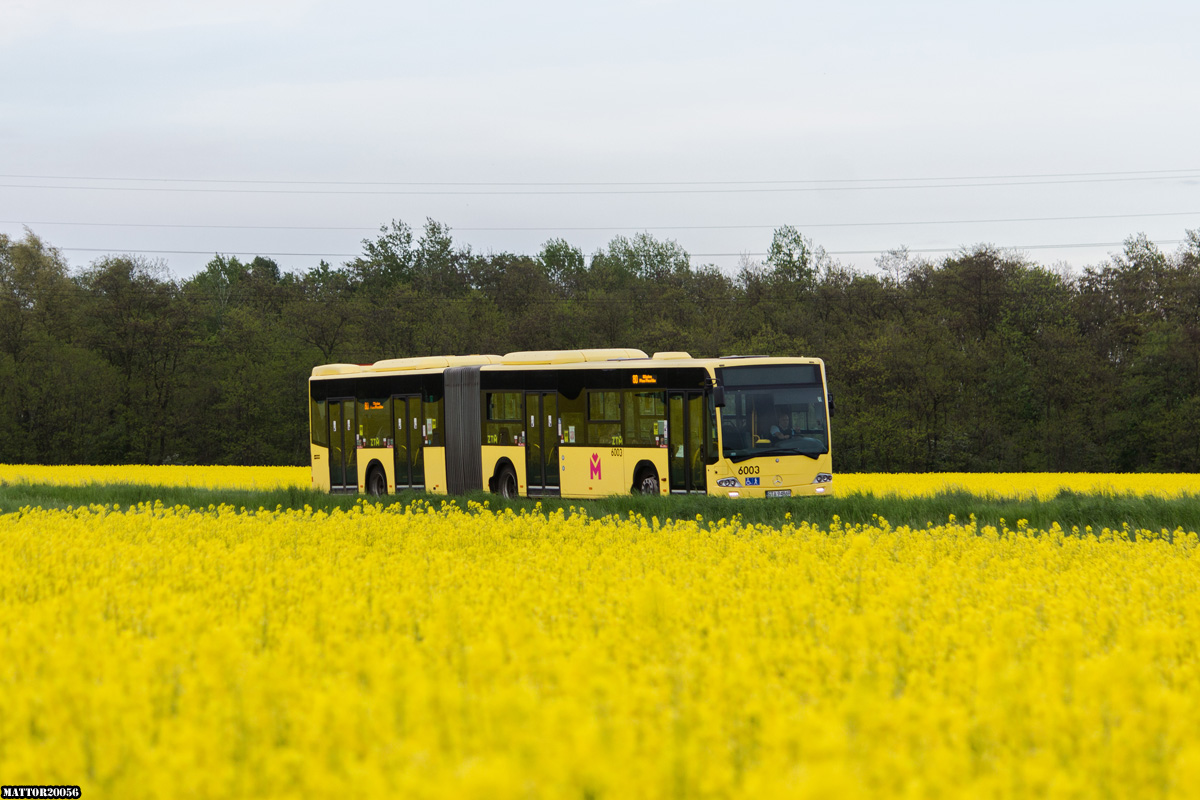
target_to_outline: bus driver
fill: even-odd
[[[780,412],[778,419],[778,424],[772,427],[770,431],[771,439],[776,442],[787,440],[795,437],[795,432],[792,426],[790,414],[786,412]]]

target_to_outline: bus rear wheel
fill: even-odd
[[[651,467],[646,467],[639,471],[636,475],[633,488],[634,493],[645,495],[656,495],[660,494],[660,488],[658,475],[655,469]]]
[[[519,493],[516,473],[511,466],[505,465],[500,470],[495,480],[495,493],[504,498],[509,499],[517,498]]]
[[[373,467],[368,474],[366,487],[369,494],[376,496],[381,496],[387,493],[386,475],[383,470],[378,467]]]

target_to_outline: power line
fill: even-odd
[[[52,185],[38,184],[0,184],[0,188],[55,190],[230,194],[404,196],[563,196],[725,194],[835,192],[976,188],[985,187],[1032,186],[1072,184],[1117,183],[1171,180],[1200,180],[1200,171],[1187,174],[1129,177],[1083,178],[1067,178],[1047,180],[1022,180],[993,182],[931,183],[903,185],[770,186],[731,188],[603,189],[487,190],[420,190],[300,189],[172,187]]]
[[[1037,250],[1060,249],[1080,249],[1102,247],[1120,247],[1125,245],[1124,241],[1117,242],[1103,242],[1081,243],[1024,245],[1011,245],[999,246],[1000,250]],[[957,252],[966,248],[960,246],[951,248],[903,248],[907,253],[944,253]],[[878,254],[902,248],[886,248],[881,249],[849,251],[825,251],[831,255],[861,255]],[[1153,240],[1155,245],[1177,245],[1188,241],[1183,239]],[[764,253],[750,255],[768,255]]]
[[[1092,215],[940,220],[803,223],[793,226],[799,228],[888,227],[907,226],[1010,223],[1050,221],[1072,221],[1190,216],[1200,217],[1200,211]],[[379,227],[342,226],[173,224],[165,223],[123,223],[7,220],[0,224],[135,228],[198,229],[318,231],[379,231]],[[771,230],[781,227],[783,223],[774,225],[696,225],[640,226],[520,226],[452,227],[452,231],[475,232],[539,232],[606,231],[730,230]]]
[[[108,248],[64,247],[54,246],[56,250],[68,252],[88,252],[145,255],[199,255],[245,257],[258,256],[279,257],[358,258],[362,253],[271,252],[255,251],[192,250],[155,250]],[[1123,241],[1113,242],[1059,243],[1024,245],[1005,245],[999,249],[1008,250],[1082,249],[1101,247],[1117,247],[1125,245]],[[865,250],[826,250],[827,255],[868,255],[888,252],[901,248],[878,248]],[[723,253],[688,253],[692,257],[734,257],[745,256],[762,257],[770,254],[764,252],[727,252]],[[962,246],[947,248],[903,248],[910,253],[947,253],[962,250]],[[1184,239],[1156,240],[1155,244],[1174,245],[1184,243]]]
[[[761,180],[665,181],[581,181],[559,182],[424,181],[290,180],[191,178],[39,175],[15,174],[0,174],[0,179],[41,180],[66,180],[224,184],[290,185],[393,186],[482,186],[488,187],[581,186],[692,186],[863,183],[982,180],[999,180],[1117,176],[1145,176],[1156,175],[1166,179],[1174,174],[1200,172],[1197,168],[1183,169],[1017,174],[1007,175],[942,176],[918,178],[785,179]]]
[[[27,221],[9,220],[0,222],[0,224],[25,225],[76,226],[99,227],[134,228],[199,229],[258,230],[323,231],[378,231],[380,227],[346,226],[270,225],[227,225],[156,223],[118,223],[96,222],[38,221]],[[453,230],[490,230],[488,229],[468,229],[457,228]]]

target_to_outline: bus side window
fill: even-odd
[[[426,446],[440,447],[444,446],[442,427],[443,397],[439,396],[428,395],[423,398],[422,406],[423,418],[421,422]]]
[[[522,394],[518,392],[487,392],[484,397],[485,411],[485,420],[483,434],[483,444],[498,445],[517,445],[519,432],[523,430]]]
[[[360,431],[361,447],[379,448],[387,446],[392,437],[391,430],[391,411],[388,403],[383,400],[361,400],[357,402],[358,422]]]
[[[329,426],[327,405],[325,400],[314,400],[310,399],[311,437],[312,444],[320,446],[328,446]]]
[[[593,391],[588,393],[588,445],[622,445],[620,391]]]
[[[558,408],[562,422],[561,441],[564,445],[579,444],[584,444],[585,440],[586,410],[586,393],[582,391],[572,399],[561,392],[558,396]]]
[[[717,436],[716,409],[714,395],[710,392],[707,396],[707,413],[706,426],[707,430],[706,445],[706,464],[716,464],[719,459],[719,454]]]
[[[624,446],[654,447],[664,443],[665,437],[662,422],[666,417],[664,393],[660,392],[645,392],[625,391],[624,396]]]

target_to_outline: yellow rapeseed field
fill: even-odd
[[[1193,474],[1040,473],[873,473],[869,474],[836,474],[834,487],[839,495],[856,492],[905,497],[931,496],[946,491],[963,491],[983,497],[1013,497],[1027,499],[1050,499],[1063,490],[1089,494],[1117,495],[1121,494],[1146,495],[1168,498],[1200,494],[1200,475]]]
[[[0,464],[0,481],[11,483],[41,483],[59,485],[116,484],[228,489],[268,490],[291,487],[311,488],[311,469],[307,467],[138,465],[77,465],[61,466]]]
[[[867,493],[905,497],[927,496],[950,490],[962,490],[976,495],[1047,499],[1064,489],[1085,493],[1151,495],[1169,498],[1200,493],[1200,475],[1188,474],[1034,473],[863,473],[855,474],[837,473],[834,488],[836,494]],[[11,483],[42,483],[62,485],[111,484],[120,483],[221,489],[268,489],[311,486],[311,470],[307,467],[165,466],[53,466],[0,464],[0,481]]]
[[[734,521],[669,523],[435,507],[420,502],[329,512],[173,508],[24,510],[0,515],[0,778],[5,783],[79,783],[85,797],[296,797],[511,798],[1182,797],[1200,794],[1200,562],[1196,532],[1072,531],[980,528],[970,519],[914,530],[879,521],[868,527],[753,527]]]

